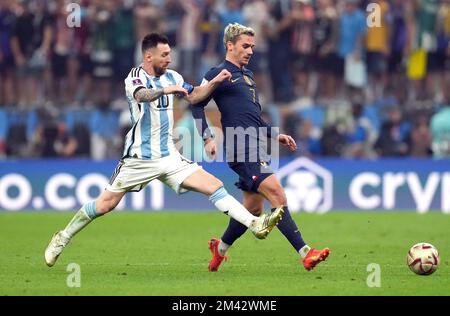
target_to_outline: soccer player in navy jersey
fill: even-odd
[[[232,74],[231,80],[221,82],[208,98],[190,107],[195,119],[202,124],[197,124],[197,128],[203,137],[209,155],[214,157],[216,149],[212,134],[207,124],[204,109],[211,99],[215,101],[221,114],[221,121],[224,138],[224,147],[229,167],[240,176],[236,186],[243,191],[243,205],[256,216],[263,212],[264,200],[268,199],[273,211],[282,206],[284,210],[284,216],[277,226],[301,257],[305,269],[309,271],[328,257],[331,249],[327,248],[322,250],[311,248],[305,243],[297,226],[290,215],[287,205],[286,195],[279,181],[270,168],[268,161],[267,150],[260,144],[268,144],[267,139],[274,139],[292,151],[298,148],[292,136],[277,133],[276,130],[263,121],[261,117],[261,106],[259,102],[257,89],[252,72],[245,67],[248,63],[252,55],[254,46],[254,30],[237,23],[228,25],[225,29],[223,42],[226,50],[225,60],[221,64],[207,72],[204,77],[202,84],[206,84],[225,68]],[[246,232],[247,228],[236,220],[231,219],[228,226],[221,239],[211,239],[208,244],[212,254],[212,259],[209,265],[209,271],[218,271],[219,266],[226,257],[226,251],[236,240]]]

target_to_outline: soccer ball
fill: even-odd
[[[436,271],[439,265],[440,260],[438,250],[431,244],[421,242],[423,243],[418,243],[411,247],[408,253],[407,258],[407,264],[410,269],[415,273],[419,275],[430,275]]]

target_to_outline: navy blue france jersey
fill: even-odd
[[[224,144],[227,154],[227,161],[231,158],[241,157],[238,161],[243,161],[241,155],[245,154],[245,161],[248,161],[248,154],[255,153],[257,148],[252,148],[258,144],[259,137],[268,137],[267,142],[270,142],[271,131],[271,127],[261,119],[261,106],[259,102],[258,95],[253,73],[244,67],[241,69],[229,61],[225,60],[224,62],[207,72],[204,77],[204,82],[211,80],[225,68],[232,74],[231,80],[222,82],[207,99],[200,103],[191,106],[191,110],[195,119],[202,120],[202,126],[196,125],[205,140],[209,136],[209,132],[205,117],[204,108],[213,98],[221,113],[221,121],[223,134],[225,138]],[[254,134],[245,136],[245,138],[239,138],[233,143],[240,142],[246,139],[245,147],[244,148],[245,152],[240,152],[235,145],[234,148],[228,148],[229,143],[226,138],[226,127],[237,128],[241,127],[244,129],[252,128],[258,132],[252,142],[249,138],[254,138]],[[265,130],[259,130],[262,126]],[[261,132],[266,131],[263,135]]]

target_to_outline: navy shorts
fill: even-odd
[[[264,162],[235,162],[233,163],[229,163],[230,168],[239,175],[239,181],[235,183],[238,188],[243,191],[258,193],[258,189],[261,183],[267,178],[273,174],[273,172],[268,163]]]

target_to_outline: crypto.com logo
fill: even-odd
[[[289,208],[291,212],[298,212],[303,211],[307,212],[326,213],[332,208],[333,200],[333,178],[331,172],[312,161],[303,157],[299,157],[279,170],[277,174],[284,186]]]

